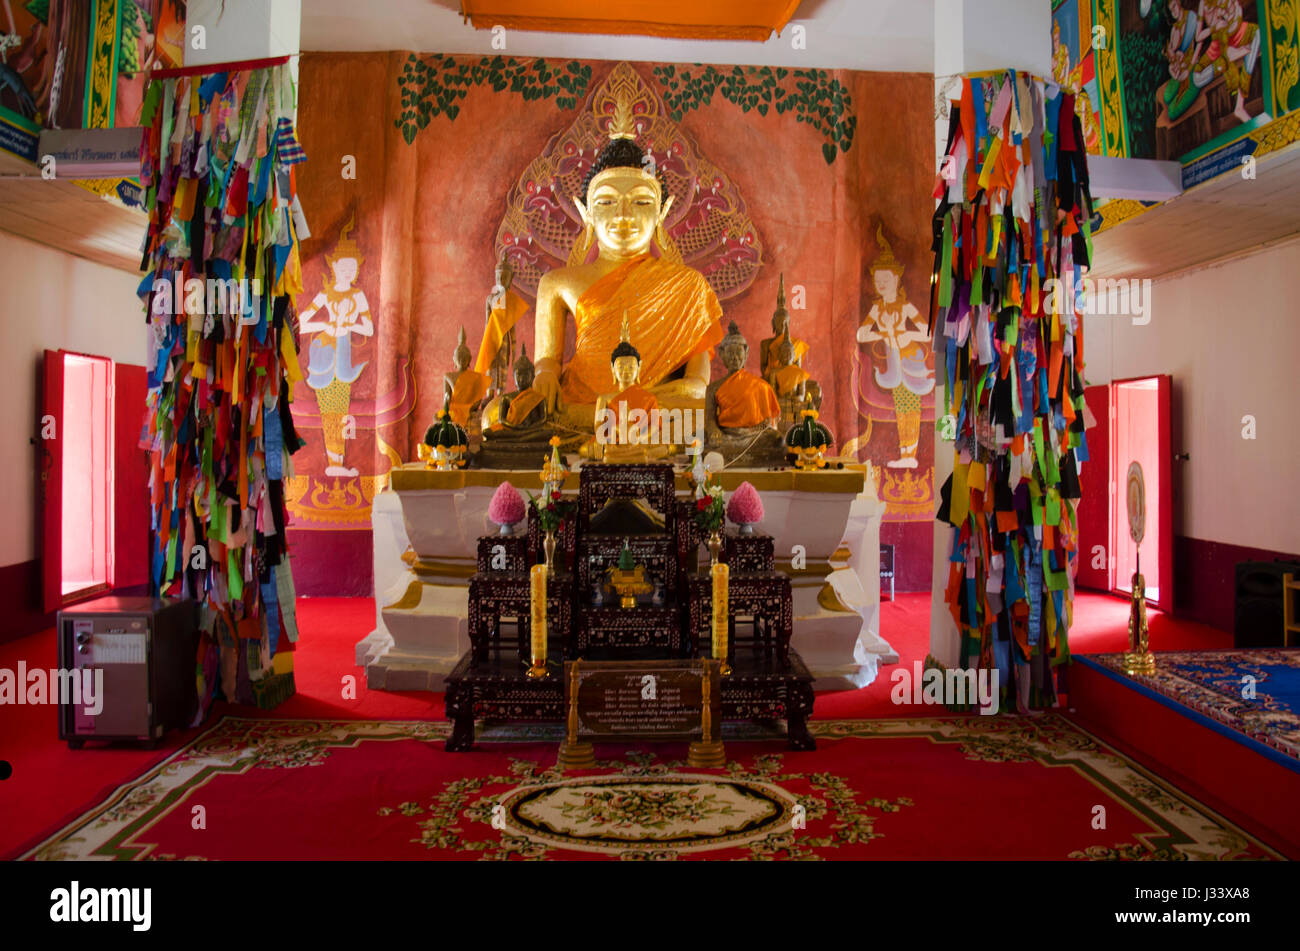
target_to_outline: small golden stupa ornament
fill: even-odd
[[[644,566],[636,564],[626,541],[625,540],[617,564],[608,570],[609,582],[619,596],[621,607],[626,609],[635,608],[637,596],[652,591],[652,586],[646,579]]]

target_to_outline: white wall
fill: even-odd
[[[1300,424],[1296,395],[1300,377],[1300,310],[1295,301],[1296,280],[1300,272],[1300,239],[1152,282],[1149,324],[1134,325],[1131,318],[1095,316],[1084,320],[1086,377],[1090,385],[1143,375],[1170,374],[1173,386],[1173,451],[1190,453],[1190,460],[1174,463],[1175,494],[1174,533],[1194,538],[1289,553],[1300,550]],[[1243,416],[1254,416],[1256,439],[1243,439]]]
[[[0,430],[0,560],[2,566],[33,560],[38,553],[36,449],[28,441],[39,433],[38,379],[43,349],[66,349],[141,365],[145,362],[145,329],[142,304],[134,294],[139,278],[0,231],[0,327],[4,330],[0,351],[0,402],[7,420]]]

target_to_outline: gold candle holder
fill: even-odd
[[[1123,666],[1124,672],[1131,675],[1140,674],[1149,675],[1155,673],[1156,668],[1154,655],[1149,649],[1149,635],[1146,614],[1144,575],[1136,571],[1132,578],[1131,603],[1129,626],[1129,650],[1123,655]]]
[[[703,699],[702,722],[702,740],[689,743],[687,765],[694,768],[715,768],[724,766],[726,761],[725,748],[719,735],[719,725],[714,723],[712,715],[712,705],[713,685],[712,680],[713,664],[705,663],[702,678],[702,693]]]
[[[570,667],[567,703],[568,710],[566,736],[559,749],[557,764],[561,770],[572,769],[595,769],[596,763],[592,743],[578,741],[578,709],[579,667],[582,661],[574,660]]]

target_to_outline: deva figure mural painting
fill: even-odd
[[[315,334],[310,338],[307,382],[316,395],[321,418],[326,458],[325,476],[356,477],[359,470],[345,465],[346,440],[355,433],[355,422],[349,421],[352,388],[367,362],[354,363],[353,337],[368,338],[374,335],[374,325],[366,295],[357,282],[363,257],[350,235],[354,223],[349,222],[326,260],[330,273],[321,292],[316,295],[308,309],[299,315],[299,332],[304,335]]]
[[[878,389],[891,395],[898,429],[898,456],[884,463],[891,468],[916,469],[921,427],[922,397],[932,393],[935,383],[933,369],[929,364],[929,329],[916,307],[909,302],[902,284],[903,266],[896,259],[880,225],[876,232],[881,251],[871,266],[871,276],[876,298],[866,319],[858,330],[857,341],[868,345],[869,353],[880,364],[874,372],[874,380]]]

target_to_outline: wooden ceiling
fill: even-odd
[[[140,246],[146,230],[147,216],[141,211],[127,208],[105,198],[70,180],[44,180],[35,164],[0,151],[0,229],[116,269],[139,275]]]
[[[1286,240],[1300,233],[1300,142],[1258,159],[1255,179],[1244,179],[1240,173],[1229,173],[1193,188],[1179,196],[1113,226],[1095,236],[1091,276],[1099,278],[1158,278]]]

